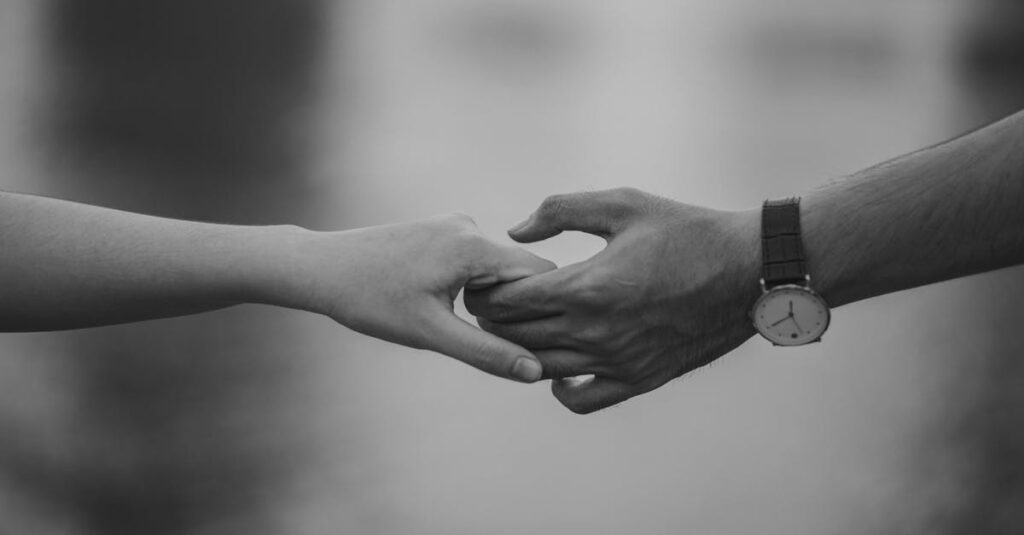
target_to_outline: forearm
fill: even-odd
[[[833,307],[890,292],[1018,264],[1024,262],[1024,112],[952,141],[893,160],[822,187],[802,197],[804,240],[813,284]]]
[[[201,223],[160,218],[34,196],[0,193],[0,331],[34,331],[86,327],[189,314],[255,301],[265,302],[271,299],[268,289],[279,283],[288,269],[287,241],[292,230],[285,227],[247,227]]]
[[[556,379],[592,375],[591,381],[555,380],[552,393],[573,412],[588,413],[654,389],[733,350],[756,333],[750,312],[763,291],[756,282],[762,273],[762,210],[723,212],[687,205],[627,188],[548,197],[526,221],[509,231],[520,242],[538,242],[564,231],[582,231],[605,238],[608,245],[592,258],[517,282],[466,295],[467,310],[478,316],[484,329],[536,351],[549,377]],[[895,160],[804,195],[800,219],[811,284],[833,307],[889,292],[1024,262],[1024,115],[1018,115],[969,136]],[[779,307],[770,321],[787,321],[802,334],[820,334],[825,311],[797,311],[815,323],[817,333],[805,332],[798,322],[793,298],[786,317]]]
[[[324,314],[359,332],[400,344],[437,351],[499,376],[532,383],[541,377],[541,365],[525,349],[474,328],[453,313],[453,299],[464,286],[479,287],[513,281],[553,269],[554,265],[525,251],[489,242],[468,216],[452,215],[429,220],[337,232],[315,232],[292,226],[250,227],[210,224],[158,218],[34,196],[0,193],[0,331],[34,331],[78,328],[190,314],[246,303],[263,303]]]

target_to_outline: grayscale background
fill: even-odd
[[[1024,107],[1024,5],[1014,0],[339,0],[0,0],[0,187],[167,216],[246,224],[293,223],[322,230],[364,226],[458,211],[474,215],[484,232],[498,240],[548,194],[628,185],[695,204],[745,209],[961,133]],[[187,318],[71,332],[0,336],[0,534],[446,534],[917,534],[1018,533],[1024,523],[1024,315],[1024,270],[1011,269],[857,303],[838,309],[824,343],[799,350],[774,350],[757,338],[708,367],[620,406],[581,418],[560,407],[544,384],[525,386],[495,379],[444,357],[363,338],[321,317],[253,305]],[[599,249],[601,241],[576,234],[529,248],[562,264],[583,259]]]

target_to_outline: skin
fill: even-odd
[[[533,350],[543,364],[556,398],[570,410],[585,415],[654,389],[731,351],[755,334],[747,313],[761,292],[760,208],[732,213],[694,206],[628,189],[549,196],[528,219],[508,232],[513,239],[526,243],[547,239],[565,231],[581,231],[605,237],[608,247],[585,261],[508,284],[466,293],[466,304],[484,329]],[[964,136],[823,185],[803,196],[801,217],[811,286],[833,307],[899,290],[1024,263],[1024,112]]]
[[[0,331],[39,331],[82,328],[191,314],[248,303],[282,306],[325,315],[359,332],[402,345],[440,352],[494,375],[525,382],[540,380],[540,364],[532,354],[520,346],[487,333],[456,317],[452,303],[463,287],[478,289],[551,270],[554,265],[521,249],[497,244],[483,237],[470,217],[456,214],[421,221],[334,232],[317,232],[293,226],[231,226],[160,218],[53,199],[0,192],[0,313]]]

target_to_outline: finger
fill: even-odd
[[[476,257],[470,266],[470,278],[465,285],[467,289],[480,289],[492,286],[496,284],[515,281],[534,275],[554,270],[557,266],[552,262],[520,248],[500,245],[487,240],[484,246],[477,251]]]
[[[484,318],[477,318],[477,322],[483,330],[509,341],[531,349],[568,348],[578,348],[571,336],[570,326],[564,316],[553,316],[541,319],[510,323],[494,322]]]
[[[587,414],[622,402],[640,393],[634,386],[614,379],[598,376],[586,379],[570,378],[552,381],[552,393],[561,403],[574,413],[581,414]]]
[[[625,188],[620,189],[556,195],[547,197],[536,211],[525,221],[509,230],[509,235],[516,241],[528,243],[546,239],[568,230],[582,231],[607,238],[618,232],[632,215],[636,213],[644,194],[636,190]]]
[[[601,364],[599,359],[586,353],[565,349],[547,349],[534,351],[534,353],[543,366],[543,379],[560,379],[590,374],[600,374],[608,372],[607,368]]]
[[[488,373],[501,377],[528,383],[540,380],[543,372],[541,364],[538,359],[522,347],[481,330],[464,321],[449,310],[440,305],[437,312],[430,315],[434,337],[427,343],[428,348],[445,354]]]
[[[498,285],[482,290],[467,289],[463,297],[467,310],[475,316],[482,317],[492,321],[504,322],[532,320],[558,315],[564,311],[564,281],[574,270],[567,267],[532,276],[512,282]]]

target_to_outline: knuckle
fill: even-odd
[[[475,219],[471,216],[465,213],[461,212],[455,212],[449,215],[452,219],[460,223],[470,225],[475,227],[476,225]]]
[[[539,214],[548,217],[552,217],[564,212],[570,201],[571,195],[567,194],[558,194],[549,196],[543,200],[539,209]]]
[[[508,337],[504,336],[507,339],[526,347],[539,347],[543,345],[548,336],[544,331],[535,327],[524,327],[516,329],[510,329],[504,333]]]
[[[490,254],[489,241],[473,227],[460,227],[455,228],[448,237],[454,261],[462,268],[463,275],[472,276],[479,268],[489,265],[493,260],[493,255]]]
[[[643,198],[647,194],[636,188],[626,186],[628,187],[621,187],[610,190],[609,191],[610,196],[615,199],[624,202],[635,201]]]
[[[476,231],[477,227],[475,219],[470,215],[460,212],[454,212],[437,217],[443,223],[458,229],[468,231]]]
[[[589,324],[583,327],[573,330],[570,335],[574,342],[587,346],[594,345],[599,345],[607,339],[609,334],[608,328],[604,324],[598,323],[596,324]]]
[[[620,219],[628,218],[634,216],[642,211],[643,207],[649,203],[650,195],[638,189],[630,187],[623,187],[608,191],[608,210],[611,216]]]
[[[621,206],[628,207],[634,207],[640,205],[648,198],[648,194],[636,188],[630,187],[621,187],[611,190],[610,191],[610,197]]]
[[[500,322],[509,320],[514,316],[516,309],[514,304],[504,301],[495,302],[489,303],[487,307],[483,312],[482,316],[486,319]],[[499,323],[492,323],[488,325],[492,331],[499,332],[506,330],[504,325]]]
[[[568,295],[570,295],[582,305],[603,308],[603,306],[610,297],[610,289],[607,283],[607,274],[605,270],[601,268],[593,268],[579,274],[567,283],[568,287]]]
[[[470,257],[476,257],[484,254],[482,249],[490,243],[475,227],[462,227],[456,235],[462,246],[461,250],[466,255]]]

